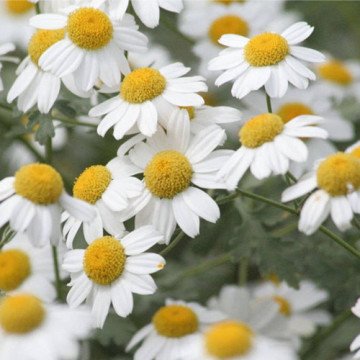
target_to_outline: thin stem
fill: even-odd
[[[271,100],[270,96],[266,93],[266,99],[267,109],[269,113],[270,113],[274,112],[272,110]]]
[[[59,267],[58,255],[57,248],[56,246],[52,246],[52,253],[54,269],[55,278],[55,282],[57,294],[58,301],[62,299],[62,294],[61,283]]]
[[[62,115],[57,115],[53,117],[55,118],[59,121],[66,124],[70,124],[76,126],[81,126],[88,127],[97,128],[98,125],[93,123],[82,121],[73,120]]]
[[[38,1],[35,5],[35,8],[36,14],[40,14],[41,13],[40,4]]]
[[[346,310],[339,315],[338,315],[330,325],[322,330],[314,337],[312,341],[309,345],[302,353],[301,359],[306,360],[309,356],[314,354],[314,352],[319,346],[322,342],[328,338],[343,324],[350,318],[351,314],[352,314],[350,310]]]
[[[50,137],[49,136],[45,144],[45,161],[46,163],[51,164],[52,162],[52,157],[53,153],[52,148],[52,138]]]
[[[168,254],[172,249],[176,247],[176,246],[181,240],[185,235],[186,234],[182,231],[180,231],[175,238],[171,241],[169,245],[160,252],[160,255],[164,256]]]
[[[249,260],[248,258],[242,258],[240,262],[239,269],[239,277],[238,281],[240,286],[244,286],[246,284],[248,276]]]

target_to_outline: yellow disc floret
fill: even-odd
[[[21,15],[28,12],[32,9],[34,8],[34,4],[31,2],[27,0],[5,0],[5,4],[6,8],[11,14],[16,15]]]
[[[192,120],[195,116],[195,108],[192,106],[182,106],[179,108],[186,110],[187,110],[190,120]]]
[[[160,198],[165,198],[172,199],[174,196],[188,188],[190,184],[193,172],[190,162],[184,155],[177,151],[171,150],[166,151],[162,151],[158,153],[151,159],[144,172],[144,177],[146,186],[152,194]]]
[[[87,7],[89,8],[84,7],[74,11],[68,17],[67,27],[68,35],[72,42],[82,49],[91,50],[97,50],[107,45],[111,40],[113,36],[113,26],[110,19],[106,13],[98,9]]]
[[[106,166],[99,165],[95,165],[86,169],[77,179],[74,185],[73,189],[73,193],[74,197],[78,198],[87,202],[91,204],[95,204],[101,197],[105,191],[108,187],[112,179],[111,173]]]
[[[83,264],[84,266],[84,270],[89,279],[100,285],[108,285],[110,284],[120,277],[124,270],[126,261],[126,257],[124,249],[120,242],[115,238],[111,236],[105,236],[97,239],[89,245],[85,252]]]
[[[136,104],[155,99],[157,97],[162,94],[166,87],[166,80],[164,76],[157,70],[152,68],[148,68],[139,68],[126,75],[121,85],[120,92],[121,97],[127,102]]]
[[[284,124],[281,118],[277,115],[269,113],[261,114],[254,117],[244,124],[239,133],[240,142],[245,146],[249,148],[255,148],[260,146],[267,142],[272,141],[277,135],[281,133],[284,127]]]
[[[37,204],[46,205],[57,202],[62,193],[64,188],[62,179],[59,173],[52,167],[46,164],[30,164],[22,167],[16,172],[14,187],[17,194]]]
[[[42,54],[50,47],[54,44],[63,39],[65,35],[65,29],[61,29],[59,30],[37,30],[30,40],[28,47],[28,52],[31,59],[34,64],[38,65],[38,62]]]
[[[246,21],[240,17],[236,15],[224,15],[213,22],[210,26],[208,31],[208,35],[212,42],[219,46],[218,42],[222,35],[229,34],[235,34],[243,36],[248,36],[249,31],[249,27]]]
[[[9,250],[5,250],[0,252],[0,290],[5,291],[10,291],[18,288],[23,282],[31,273],[31,268],[30,261],[28,255],[24,252],[20,250],[14,249]]]
[[[214,325],[205,333],[205,342],[206,348],[209,354],[219,359],[226,359],[247,354],[252,349],[253,336],[253,332],[246,324],[235,321],[225,321]]]
[[[161,308],[157,311],[153,317],[152,321],[155,328],[158,333],[163,336],[173,338],[177,338],[185,336],[193,333],[197,331],[199,326],[198,322],[198,318],[192,309],[186,306],[182,305],[169,305]]]
[[[360,146],[358,146],[354,148],[350,153],[350,154],[358,159],[360,159]]]
[[[350,154],[340,153],[336,153],[323,160],[319,166],[317,172],[317,182],[319,187],[324,190],[332,196],[340,196],[348,194],[353,190],[360,190],[360,164],[359,160]]]
[[[282,119],[284,123],[286,123],[298,116],[303,115],[314,115],[314,113],[312,109],[308,106],[302,103],[298,102],[293,102],[289,103],[285,103],[278,109],[277,113]]]
[[[0,305],[0,327],[6,332],[12,334],[25,334],[34,330],[40,326],[45,319],[46,313],[45,309],[41,301],[35,296],[27,294],[17,294],[19,295],[8,296],[1,300]]]
[[[324,79],[338,84],[341,85],[348,85],[353,82],[353,77],[349,70],[347,68],[343,63],[339,61],[334,60],[329,62],[328,62],[319,66],[318,71],[319,75]]]
[[[285,38],[278,34],[272,33],[264,33],[255,36],[247,43],[244,50],[245,56],[246,61],[252,66],[257,67],[269,66],[278,64],[285,59],[289,52],[289,46]]]
[[[286,316],[290,316],[292,312],[291,304],[283,297],[279,296],[274,296],[273,299],[279,306],[279,311],[282,315]]]

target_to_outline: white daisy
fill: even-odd
[[[281,316],[285,318],[288,325],[289,335],[298,341],[300,337],[308,337],[313,335],[318,327],[329,324],[331,320],[330,314],[326,310],[317,309],[318,306],[328,300],[328,293],[324,290],[318,288],[313,282],[304,280],[299,283],[299,288],[295,289],[289,286],[284,282],[277,284],[270,282],[263,283],[255,287],[254,291],[254,295],[259,298],[269,299],[278,305]]]
[[[264,113],[256,116],[246,122],[239,132],[239,139],[242,145],[229,159],[222,167],[217,176],[220,179],[224,179],[230,191],[234,189],[249,167],[251,172],[256,178],[261,179],[274,175],[285,174],[289,169],[290,161],[301,162],[306,161],[308,154],[308,150],[301,138],[327,138],[327,132],[323,129],[316,126],[322,122],[322,117],[311,115],[304,115],[298,116],[285,124],[279,115],[271,113]]]
[[[250,39],[239,35],[223,35],[219,41],[223,45],[229,47],[221,51],[219,56],[209,62],[209,70],[224,70],[225,72],[217,78],[215,84],[219,86],[230,81],[235,81],[232,87],[232,95],[237,98],[242,98],[252,91],[257,90],[264,86],[268,95],[272,97],[283,97],[288,88],[288,82],[301,89],[306,89],[310,80],[315,80],[315,74],[302,64],[299,60],[303,60],[309,62],[322,62],[326,59],[320,52],[308,48],[296,46],[301,42],[310,36],[314,29],[305,22],[298,22],[288,28],[280,34],[269,32],[262,33],[255,36]]]
[[[307,235],[313,234],[326,219],[330,215],[335,224],[341,232],[350,228],[354,213],[360,213],[360,164],[359,159],[351,154],[339,152],[329,156],[315,165],[314,170],[306,174],[294,185],[285,190],[282,195],[282,201],[287,202],[310,193],[311,195],[306,200],[302,208],[299,223],[299,230],[303,232]],[[319,188],[315,192],[311,193],[315,188]]]
[[[176,301],[168,299],[163,307],[160,308],[154,315],[151,323],[147,325],[137,332],[127,346],[126,350],[129,351],[141,342],[142,343],[134,355],[134,360],[159,360],[163,359],[170,360],[189,360],[193,354],[198,351],[201,341],[201,333],[206,326],[223,319],[223,317],[218,311],[211,311],[196,303],[189,303],[182,301]]]
[[[109,0],[110,8],[114,11],[117,18],[122,18],[127,10],[130,1],[133,9],[144,25],[150,28],[153,28],[159,25],[160,13],[160,8],[172,12],[179,13],[183,8],[183,0],[145,0],[147,1],[140,0]]]
[[[182,77],[191,70],[185,67],[180,63],[175,63],[158,69],[150,67],[139,68],[126,75],[122,82],[119,95],[116,96],[96,106],[90,110],[89,115],[95,117],[107,114],[100,123],[98,127],[97,131],[100,136],[104,136],[109,129],[114,126],[114,138],[121,139],[124,135],[140,131],[143,135],[151,136],[155,133],[159,119],[166,119],[170,117],[172,111],[179,106],[201,106],[204,102],[203,98],[196,92],[208,90],[203,78],[199,76],[187,77]]]
[[[94,239],[103,235],[103,227],[110,235],[119,236],[123,234],[124,228],[122,221],[132,216],[125,217],[121,211],[129,208],[129,201],[141,195],[144,186],[141,181],[132,176],[139,171],[125,156],[123,159],[116,158],[110,161],[106,166],[100,165],[93,165],[84,170],[76,180],[73,187],[73,196],[90,204],[95,206],[96,210],[96,218],[89,222],[84,222],[76,218],[65,211],[62,217],[62,221],[64,221],[63,234],[68,248],[72,248],[73,241],[80,227],[83,226],[83,230],[86,238]]]
[[[288,360],[293,360],[297,359],[297,355],[288,342],[284,340],[288,338],[286,322],[278,315],[278,304],[266,299],[253,299],[248,290],[234,286],[224,286],[221,291],[219,297],[210,299],[209,304],[210,308],[220,311],[226,315],[226,320],[210,326],[204,333],[201,354],[190,357],[191,360],[218,360],[222,359],[235,360],[261,360],[265,359]]]
[[[17,233],[10,242],[3,246],[0,252],[0,290],[9,294],[14,293],[24,292],[33,294],[46,301],[52,301],[56,296],[55,288],[52,283],[54,280],[54,267],[51,254],[51,246],[48,244],[41,248],[37,248],[32,245],[25,234]]]
[[[59,41],[44,52],[39,59],[39,64],[44,71],[48,71],[59,77],[73,73],[76,85],[81,91],[89,91],[99,80],[109,87],[119,86],[121,73],[127,74],[130,70],[124,51],[131,51],[142,52],[146,51],[147,37],[136,30],[138,29],[131,15],[127,15],[120,21],[115,20],[101,9],[105,0],[93,0],[86,4],[68,7],[64,10],[65,14],[43,14],[37,15],[30,20],[31,25],[40,29],[53,30],[66,29],[65,39]]]
[[[350,346],[350,351],[354,352],[355,351],[356,351],[355,355],[348,359],[359,359],[360,357],[360,335],[358,335],[353,341]],[[351,309],[352,313],[359,318],[360,318],[360,299],[358,299],[356,303]]]
[[[15,57],[10,56],[6,55],[10,52],[15,50],[15,45],[11,43],[4,43],[0,45],[0,70],[0,72],[2,68],[2,64],[1,62],[6,61],[14,62],[17,63],[18,61],[19,60]],[[0,78],[0,92],[4,90],[3,82],[2,81],[1,76]]]
[[[90,336],[91,330],[91,319],[88,309],[84,308],[75,310],[69,309],[67,305],[45,303],[37,297],[26,293],[3,297],[0,302],[0,358],[3,360],[13,360],[17,359],[26,360],[50,360],[77,359],[80,353],[80,346],[79,341],[85,339]],[[36,351],[33,349],[36,345]]]
[[[31,242],[36,246],[45,246],[50,240],[52,244],[57,245],[61,235],[60,226],[61,211],[65,209],[75,217],[84,221],[90,221],[95,218],[96,213],[92,206],[81,200],[72,198],[65,192],[62,177],[52,166],[44,164],[34,163],[21,167],[16,173],[14,177],[7,177],[0,182],[0,227],[9,221],[11,228],[18,232],[25,232],[28,236]]]
[[[272,104],[273,112],[280,116],[285,123],[300,115],[315,115],[320,116],[325,120],[319,126],[328,132],[328,140],[318,139],[306,139],[306,145],[309,151],[309,155],[307,161],[303,163],[293,163],[290,168],[292,173],[296,176],[302,175],[304,172],[312,169],[314,162],[336,151],[336,148],[331,141],[348,141],[354,138],[355,133],[352,123],[343,118],[338,111],[334,109],[333,105],[328,96],[318,91],[318,87],[311,86],[305,91],[294,89],[290,89],[282,99],[273,99]],[[265,108],[264,94],[254,92],[248,96],[243,100],[252,115],[258,113],[261,107]]]
[[[144,295],[153,294],[156,290],[156,285],[150,274],[161,270],[165,265],[165,260],[158,254],[144,252],[162,239],[162,235],[151,226],[144,226],[131,232],[120,239],[110,236],[103,236],[98,238],[86,239],[89,245],[85,250],[71,250],[64,256],[63,268],[71,273],[70,290],[67,297],[67,301],[71,308],[79,306],[86,298],[92,307],[92,313],[95,326],[102,328],[112,303],[116,313],[120,316],[125,317],[133,311],[133,293]]]
[[[144,176],[144,197],[146,206],[136,215],[135,222],[138,227],[147,224],[153,224],[159,231],[165,235],[165,243],[169,242],[177,224],[189,237],[194,237],[199,233],[200,217],[211,222],[216,222],[220,216],[219,208],[215,201],[205,192],[197,187],[208,189],[224,188],[224,184],[215,180],[215,174],[222,164],[230,155],[233,151],[225,150],[213,150],[223,142],[225,132],[217,126],[209,126],[192,138],[190,134],[190,124],[187,110],[175,110],[168,123],[167,134],[160,128],[153,137],[137,144],[129,153],[130,160],[140,169]]]

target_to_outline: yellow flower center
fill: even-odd
[[[126,259],[124,248],[118,240],[111,236],[105,236],[97,239],[89,245],[85,252],[83,266],[84,264],[84,271],[89,279],[100,285],[108,285],[110,284],[120,277],[124,270]]]
[[[126,101],[130,103],[142,103],[147,101],[152,100],[162,94],[166,87],[166,80],[162,74],[157,70],[152,68],[148,68],[139,68],[126,75],[121,85],[120,90],[120,94],[122,98]]]
[[[253,332],[246,324],[235,321],[225,321],[214,325],[205,333],[205,342],[207,350],[211,355],[219,359],[225,359],[244,355],[248,353],[252,347],[253,337]]]
[[[351,154],[353,156],[354,156],[359,159],[360,159],[360,146],[359,146],[355,148],[351,151],[350,155]]]
[[[333,196],[339,196],[346,195],[354,189],[357,190],[360,188],[360,161],[352,155],[339,152],[330,156],[322,161],[317,171],[317,180],[318,186]]]
[[[279,286],[281,282],[280,278],[274,273],[271,273],[265,276],[265,280],[272,282],[274,285]]]
[[[274,296],[273,299],[279,306],[279,312],[285,316],[290,316],[292,312],[291,304],[284,298],[280,296]]]
[[[46,205],[57,202],[62,193],[64,187],[63,185],[63,181],[59,173],[52,167],[46,164],[30,164],[22,167],[15,173],[15,192],[19,195],[37,204]]]
[[[255,148],[260,146],[267,142],[271,142],[275,137],[283,131],[284,125],[283,121],[278,115],[269,113],[264,113],[266,114],[261,114],[254,117],[244,124],[239,133],[240,142],[245,146],[249,148]]]
[[[278,109],[277,113],[282,119],[284,123],[286,123],[298,116],[303,115],[314,115],[314,113],[312,109],[306,105],[302,103],[298,102],[293,102],[289,103],[285,103]]]
[[[73,187],[73,193],[74,197],[78,198],[87,202],[91,204],[95,204],[102,196],[105,191],[108,187],[112,179],[111,173],[106,166],[98,165],[94,165],[84,170],[82,174],[78,177]]]
[[[181,109],[187,110],[190,120],[192,120],[195,116],[195,108],[192,106],[180,106]]]
[[[65,35],[65,29],[61,29],[59,30],[37,30],[30,40],[28,47],[28,52],[31,59],[34,64],[38,65],[39,59],[44,52],[50,47],[54,44],[63,39]]]
[[[21,15],[30,11],[34,6],[34,4],[27,0],[5,0],[5,4],[6,8],[11,14],[16,15]]]
[[[213,21],[208,31],[208,35],[212,42],[219,46],[218,42],[222,35],[229,34],[235,34],[243,36],[248,36],[249,31],[249,27],[246,21],[240,17],[236,15],[225,15]]]
[[[144,177],[146,186],[152,194],[160,198],[166,198],[170,199],[172,198],[189,187],[193,172],[190,162],[184,155],[177,151],[171,150],[166,151],[162,151],[158,153],[151,159],[144,172]]]
[[[106,13],[98,9],[88,7],[86,8],[81,8],[71,13],[68,18],[67,27],[68,35],[72,42],[81,48],[88,50],[97,50],[107,45],[111,40],[113,36],[113,26],[110,19]]]
[[[25,294],[21,294],[5,297],[0,303],[0,325],[5,332],[13,334],[25,334],[34,330],[40,326],[45,318],[46,312],[41,301],[36,296]]]
[[[353,80],[353,76],[343,63],[339,61],[334,60],[319,66],[318,71],[319,75],[324,79],[341,85],[349,85]]]
[[[153,317],[152,321],[155,328],[158,333],[163,336],[173,338],[177,338],[185,336],[193,333],[197,331],[199,326],[198,320],[197,316],[192,309],[186,306],[180,305],[169,305],[161,308],[157,311]]]
[[[18,288],[23,282],[31,273],[31,266],[30,261],[28,255],[24,252],[20,250],[10,249],[12,250],[5,250],[0,252],[0,289],[4,291],[10,291]]]
[[[252,66],[259,67],[275,65],[284,60],[288,54],[289,50],[289,46],[285,38],[278,34],[272,33],[265,33],[254,36],[246,45],[244,53],[246,61]]]

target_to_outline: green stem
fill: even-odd
[[[267,111],[270,113],[274,112],[272,110],[271,100],[270,96],[266,93],[266,97]]]
[[[49,136],[45,144],[45,161],[46,163],[51,164],[52,162],[52,157],[53,153],[52,148],[52,138],[50,137]]]
[[[239,284],[240,286],[244,286],[246,284],[248,276],[249,260],[248,258],[242,258],[240,262],[239,269],[239,280],[238,278]]]
[[[160,252],[160,255],[163,256],[167,255],[172,249],[176,247],[176,246],[181,240],[185,235],[186,234],[182,231],[180,231],[177,235],[169,244],[169,245]]]
[[[40,14],[41,13],[40,4],[38,1],[35,5],[35,8],[36,14]]]
[[[52,253],[54,269],[55,278],[55,282],[57,294],[58,301],[62,299],[61,280],[60,277],[59,265],[57,248],[56,246],[52,246]]]
[[[311,342],[301,354],[301,358],[302,360],[306,360],[310,355],[314,355],[314,353],[322,342],[328,338],[343,324],[349,319],[351,315],[352,315],[351,310],[345,310],[345,311],[335,318],[333,322],[327,327],[323,329],[315,336],[314,337]]]
[[[54,115],[54,118],[59,121],[66,124],[70,124],[74,126],[83,126],[88,127],[97,128],[98,125],[89,122],[73,120],[62,115],[56,114],[58,115]]]

